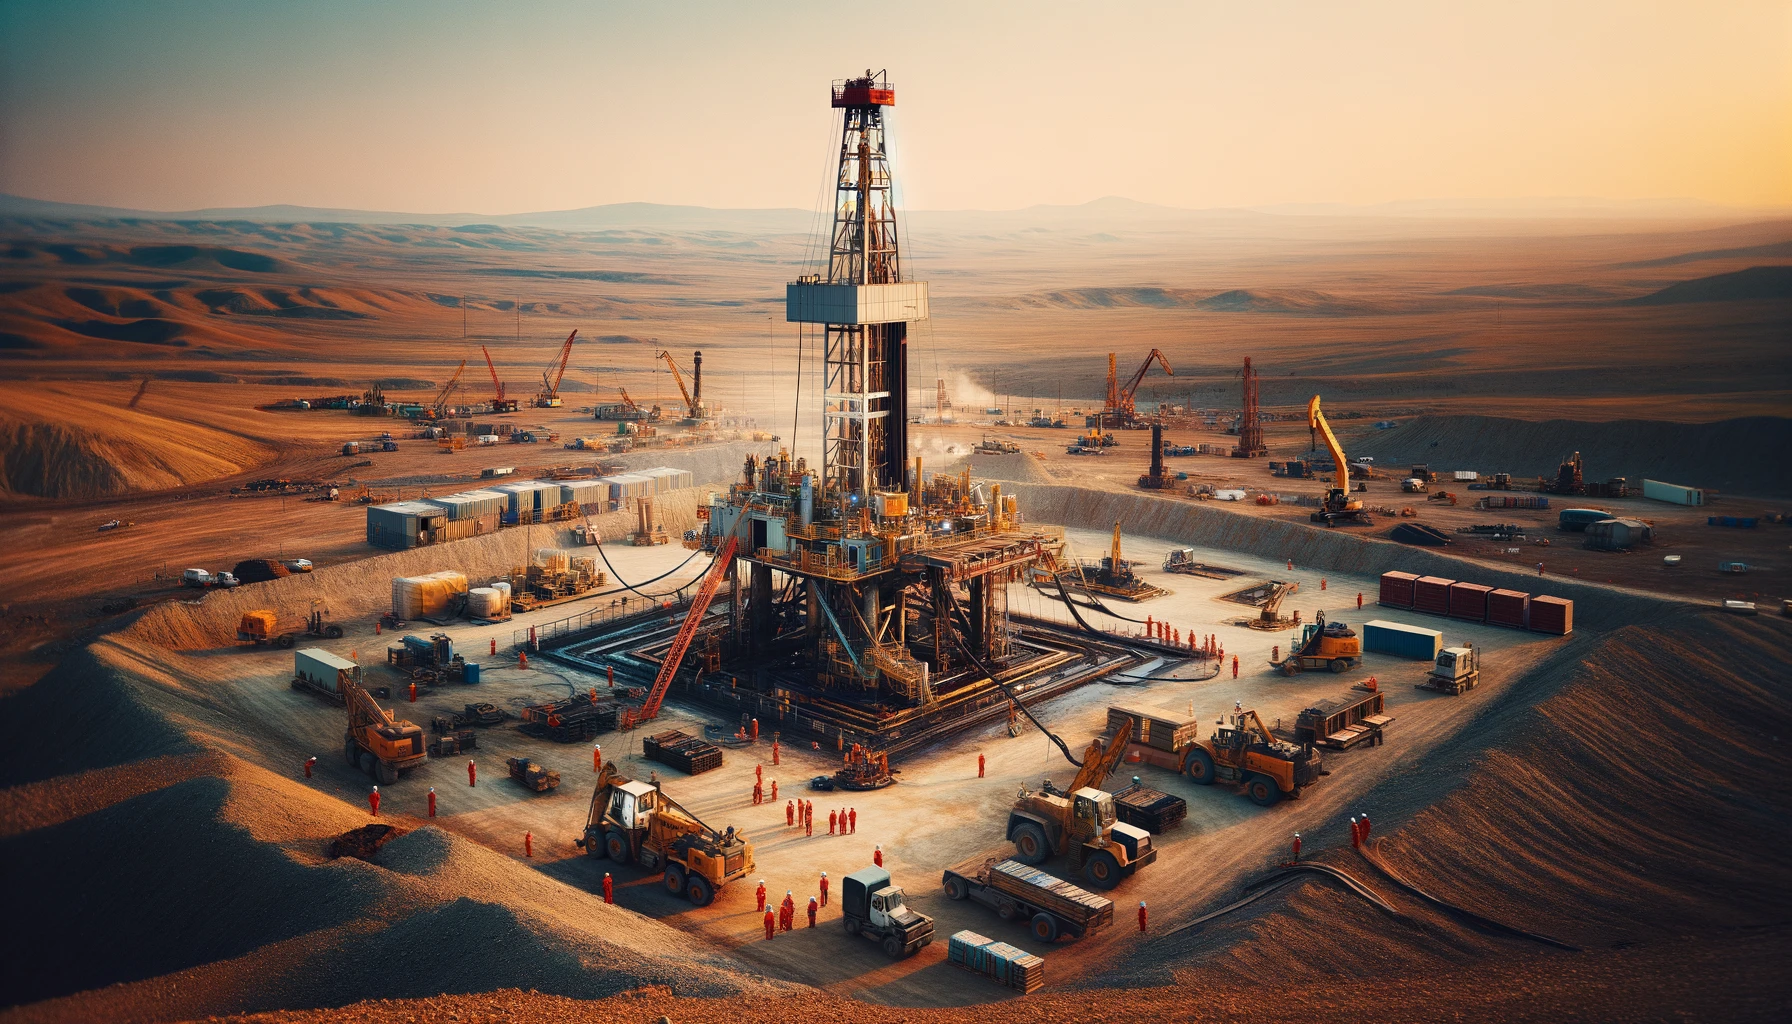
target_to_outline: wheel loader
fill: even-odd
[[[1086,750],[1079,772],[1067,790],[1058,790],[1047,778],[1038,794],[1022,789],[1008,819],[1007,838],[1015,844],[1016,859],[1035,866],[1054,856],[1061,856],[1095,888],[1110,889],[1157,857],[1148,831],[1118,820],[1113,795],[1098,788],[1119,763],[1135,725],[1128,717],[1105,739],[1098,737]]]
[[[1237,708],[1218,722],[1218,727],[1209,739],[1196,741],[1183,751],[1182,771],[1195,783],[1208,786],[1219,780],[1237,784],[1254,803],[1270,807],[1284,797],[1298,799],[1303,788],[1316,782],[1323,773],[1319,751],[1274,738],[1255,711]]]
[[[666,889],[674,895],[683,895],[698,907],[708,905],[725,885],[755,870],[753,845],[732,826],[718,833],[654,786],[621,776],[612,764],[606,763],[599,775],[590,806],[583,837],[573,841],[591,857],[606,857],[619,863],[634,863],[650,870],[663,870]]]
[[[419,766],[427,760],[423,727],[397,717],[379,706],[363,687],[351,680],[342,680],[341,686],[348,714],[348,726],[344,738],[344,756],[347,763],[369,774],[380,784],[390,784],[398,780],[400,773]]]

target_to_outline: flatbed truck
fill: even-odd
[[[1077,938],[1094,929],[1113,924],[1113,903],[1105,897],[1088,891],[1031,866],[1012,859],[998,861],[990,857],[945,870],[941,883],[947,896],[954,900],[971,900],[992,908],[1003,921],[1025,921],[1035,937],[1044,942],[1054,942],[1061,936]]]

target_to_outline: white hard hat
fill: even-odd
[[[823,878],[827,877],[827,872],[823,871],[820,873]]]
[[[435,791],[434,787],[433,786],[429,788],[429,793],[434,793]]]
[[[372,788],[373,792],[377,793],[379,788],[376,784]]]

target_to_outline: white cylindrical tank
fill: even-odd
[[[503,597],[497,589],[490,587],[480,587],[469,590],[467,608],[470,617],[487,619],[496,618],[501,615]]]

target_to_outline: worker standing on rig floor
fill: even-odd
[[[811,896],[809,900],[807,912],[808,927],[812,929],[816,926],[818,907],[816,897]]]
[[[313,778],[313,768],[318,759],[314,754],[304,762],[304,776],[307,778]]]
[[[370,815],[377,818],[381,799],[377,785],[374,785],[368,797],[368,801],[370,808]]]
[[[826,871],[821,871],[819,881],[820,904],[824,906],[828,904],[829,880]]]
[[[474,761],[470,759],[467,766],[467,771],[469,782],[469,787],[476,787],[476,766]]]

